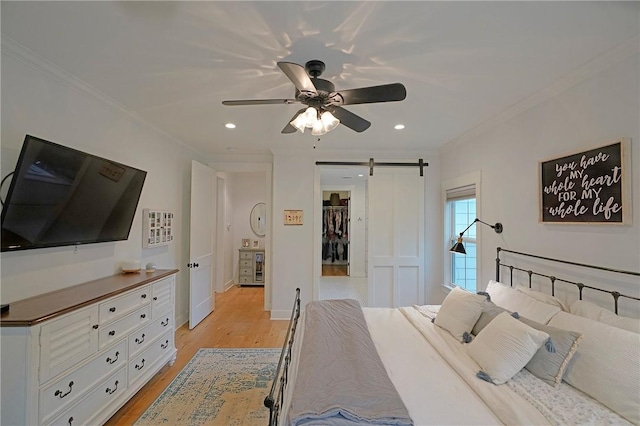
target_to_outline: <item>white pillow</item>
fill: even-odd
[[[640,335],[586,318],[563,312],[560,312],[552,318],[549,324],[554,327],[575,331],[581,333],[583,337],[574,356],[569,363],[564,375],[564,380],[573,386],[596,399],[606,406],[633,423],[640,424]]]
[[[613,312],[589,302],[581,300],[577,300],[570,306],[570,313],[594,320],[619,328],[635,332],[636,333],[640,333],[640,319],[631,318],[619,316]]]
[[[560,307],[541,302],[526,294],[502,283],[491,280],[486,289],[490,296],[492,302],[512,312],[516,312],[521,316],[542,324],[546,324],[556,313],[561,311]]]
[[[442,304],[435,319],[434,324],[450,332],[457,340],[462,341],[465,332],[470,333],[481,314],[486,300],[485,296],[480,295],[468,292],[455,286],[449,293]]]
[[[509,380],[525,366],[549,337],[547,333],[537,330],[510,316],[507,312],[503,312],[494,318],[476,337],[468,346],[468,354],[482,367],[482,372],[486,373],[494,384],[502,384]]]
[[[516,289],[537,300],[544,303],[560,307],[562,311],[569,312],[570,310],[568,306],[562,301],[556,297],[546,293],[538,291],[533,290],[523,285],[516,285]]]

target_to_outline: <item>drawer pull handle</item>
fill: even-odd
[[[146,299],[147,295],[148,294],[142,294],[141,297],[142,299]]]
[[[114,336],[116,332],[114,331],[116,330],[113,330],[108,333],[110,337],[111,336]]]
[[[112,394],[117,390],[119,382],[117,379],[114,384],[115,386],[113,390],[109,389],[111,388],[106,388],[106,393],[111,394]]]
[[[115,356],[115,358],[113,359],[109,357],[105,360],[110,364],[112,364],[114,363],[118,360],[119,356],[119,351],[116,351]]]
[[[94,330],[95,329],[98,329],[100,327],[98,326],[100,325],[96,324],[92,326]]]
[[[138,338],[135,339],[135,343],[140,344],[144,342],[145,338],[145,334],[142,334],[141,338],[140,339]]]
[[[169,318],[165,319],[167,320],[161,322],[161,325],[164,327],[168,325],[169,323]]]
[[[153,300],[156,301],[158,300],[158,297],[153,297]]]
[[[169,341],[167,340],[166,339],[165,343],[161,344],[161,348],[164,349],[166,349],[168,346],[169,345]]]
[[[142,359],[142,364],[140,365],[136,364],[134,368],[138,370],[141,370],[143,367],[144,369],[145,359]]]
[[[112,307],[108,310],[113,313],[114,312],[116,311],[116,307]]]
[[[68,420],[68,424],[71,426],[73,421],[74,421],[74,417],[70,417]]]
[[[146,318],[146,314],[141,314],[140,317],[142,319]]]
[[[56,390],[56,393],[55,391],[54,396],[58,396],[61,399],[65,397],[69,394],[71,393],[74,383],[75,382],[71,381],[68,386],[69,386],[69,390],[65,393],[63,395],[63,392],[59,390]]]

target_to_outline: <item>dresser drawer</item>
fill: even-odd
[[[171,311],[155,320],[150,324],[139,330],[129,335],[129,356],[131,359],[152,343],[156,338],[167,330],[173,328],[173,312]]]
[[[99,348],[102,349],[124,337],[130,332],[142,325],[149,322],[151,318],[151,307],[148,303],[146,306],[112,323],[100,328],[99,333]]]
[[[87,390],[122,366],[126,365],[127,355],[127,341],[123,339],[120,343],[101,354],[85,365],[58,379],[40,391],[40,417],[43,423],[45,423],[62,410],[74,402],[80,397],[85,394]]]
[[[173,286],[175,281],[175,277],[169,277],[152,284],[151,292],[152,296],[152,314],[154,319],[172,309],[174,304],[173,297]]]
[[[128,376],[129,380],[129,385],[132,386],[135,382],[143,377],[148,373],[156,370],[155,364],[164,356],[170,352],[174,346],[174,334],[173,330],[170,330],[159,339],[154,342],[138,356],[129,362],[129,372]]]
[[[118,319],[139,308],[150,303],[151,299],[149,286],[143,286],[128,293],[122,296],[117,297],[106,302],[99,304],[99,316],[101,325]]]
[[[239,256],[240,260],[247,259],[251,260],[253,255],[252,252],[240,252]]]
[[[252,283],[253,281],[252,277],[250,276],[240,276],[239,279],[239,283],[241,284]]]
[[[250,260],[240,260],[240,267],[243,268],[252,268],[253,266],[253,262]]]
[[[98,310],[96,305],[66,315],[42,326],[40,338],[40,367],[39,376],[42,383],[72,367],[98,351],[98,331],[96,330],[98,322]]]
[[[127,386],[126,376],[127,372],[126,367],[123,366],[120,370],[102,382],[84,398],[80,399],[77,403],[65,411],[48,424],[53,425],[71,426],[76,425],[86,425],[98,423],[92,420],[97,416],[104,415],[101,411],[107,407],[121,395],[126,390]]]
[[[252,268],[240,268],[239,273],[240,276],[251,276],[253,275],[253,271]]]

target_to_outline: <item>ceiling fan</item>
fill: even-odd
[[[278,104],[293,104],[300,103],[307,106],[298,111],[280,133],[294,133],[298,130],[303,132],[305,127],[312,127],[312,134],[317,135],[323,134],[341,124],[357,132],[362,132],[370,127],[371,123],[363,118],[343,108],[344,105],[399,101],[406,99],[406,90],[403,84],[397,83],[346,90],[335,91],[334,83],[319,77],[325,69],[325,63],[319,60],[310,60],[303,66],[290,62],[278,62],[277,65],[295,86],[294,99],[224,100],[223,105],[232,106]]]

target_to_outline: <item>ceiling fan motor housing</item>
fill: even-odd
[[[316,78],[320,76],[324,71],[326,68],[325,63],[319,60],[310,60],[305,64],[305,68],[307,72],[312,78]]]

